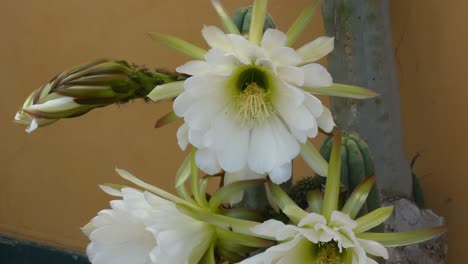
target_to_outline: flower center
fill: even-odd
[[[266,119],[270,116],[271,104],[270,104],[267,92],[259,86],[254,82],[250,83],[238,97],[238,113],[237,117],[242,123],[246,123],[252,127],[257,123],[261,123],[262,121]]]
[[[251,127],[258,125],[271,116],[272,108],[271,100],[272,86],[266,70],[255,66],[249,65],[238,70],[233,76],[235,79],[235,91],[236,97],[235,104],[237,112],[237,118],[243,124],[245,124]]]
[[[317,254],[317,258],[315,264],[339,264],[343,263],[337,244],[334,242],[326,242],[328,243],[321,244],[319,247]]]

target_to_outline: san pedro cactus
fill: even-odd
[[[365,178],[374,174],[374,162],[367,143],[356,134],[352,133],[343,133],[342,155],[341,156],[342,161],[341,172],[341,183],[348,189],[348,193],[351,193]],[[379,194],[377,188],[374,186],[369,194],[366,204],[363,208],[361,213],[369,212],[381,207]],[[324,142],[320,150],[321,154],[328,162],[330,158],[332,145],[332,137],[328,137]]]

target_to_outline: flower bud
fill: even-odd
[[[95,108],[107,106],[116,103],[123,103],[135,98],[143,98],[158,85],[178,80],[182,76],[159,72],[153,72],[131,65],[124,61],[113,61],[101,59],[74,68],[60,73],[49,82],[33,92],[26,100],[21,108],[17,113],[15,117],[16,122],[27,127],[26,131],[30,132],[39,127],[50,124],[61,118],[67,118],[76,117],[84,114]]]

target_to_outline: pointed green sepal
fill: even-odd
[[[353,219],[357,216],[362,207],[365,203],[369,193],[372,188],[374,184],[376,179],[375,176],[368,176],[363,182],[359,184],[350,196],[349,198],[343,207],[341,211],[346,214],[347,214]]]
[[[191,160],[192,156],[190,155],[188,155],[185,159],[182,164],[179,168],[176,174],[176,178],[175,185],[176,188],[180,186],[185,184],[186,181],[190,178],[191,172]]]
[[[157,101],[167,99],[171,99],[178,96],[179,95],[184,91],[184,81],[175,81],[177,82],[173,82],[161,85],[156,86],[147,96],[149,98],[154,101]]]
[[[254,209],[248,208],[231,208],[229,209],[225,209],[220,211],[220,214],[230,217],[240,219],[259,222],[263,222],[265,219],[264,215],[260,212]]]
[[[302,12],[296,19],[292,25],[286,33],[287,37],[286,45],[288,46],[292,46],[297,40],[303,31],[314,15],[319,1],[315,1],[315,2],[307,6]]]
[[[180,119],[180,117],[176,115],[172,110],[171,112],[158,119],[155,125],[155,128],[159,128],[174,122]]]
[[[160,34],[156,33],[149,33],[150,36],[153,40],[178,51],[181,53],[191,57],[195,59],[202,60],[204,60],[204,57],[207,52],[207,51],[201,48],[181,39],[173,36]]]
[[[304,45],[297,50],[297,54],[301,57],[302,61],[299,66],[318,61],[333,51],[334,47],[334,37],[322,36]]]
[[[207,250],[202,258],[198,263],[201,264],[216,264],[216,260],[215,251],[214,249],[215,245],[214,243],[211,243],[208,250]]]
[[[359,99],[366,99],[375,97],[379,95],[372,90],[356,86],[340,84],[335,83],[331,86],[327,87],[302,87],[303,90],[309,92],[313,94],[325,95],[330,96],[350,98]]]
[[[81,230],[85,235],[89,237],[92,231],[94,231],[96,228],[91,222],[87,224],[81,228],[80,228]]]
[[[314,212],[320,214],[322,214],[323,205],[323,201],[322,192],[319,190],[314,190],[307,193],[307,199],[309,206],[313,213]]]
[[[261,236],[254,234],[250,229],[259,224],[260,223],[246,220],[237,219],[213,213],[207,210],[204,210],[200,208],[195,208],[190,206],[185,203],[177,203],[176,206],[179,211],[195,219],[215,226],[221,228],[237,233],[249,235],[273,240],[275,238],[272,236]]]
[[[224,186],[216,191],[212,196],[209,202],[209,206],[212,211],[217,211],[220,205],[225,202],[229,200],[229,198],[246,189],[247,188],[254,187],[258,185],[262,184],[266,181],[263,179],[256,179],[254,180],[247,180],[234,182]]]
[[[263,31],[265,20],[267,13],[266,11],[268,2],[267,0],[255,0],[253,5],[252,16],[249,33],[249,41],[254,44],[256,45],[260,44],[263,33]]]
[[[363,239],[372,240],[380,243],[384,246],[389,247],[393,247],[402,246],[420,243],[434,238],[446,232],[446,226],[439,226],[433,228],[427,229],[423,229],[414,231],[391,233],[374,233],[368,232],[357,234],[357,237]]]
[[[327,162],[320,153],[310,141],[305,142],[307,143],[301,144],[301,149],[300,154],[302,158],[312,170],[316,173],[321,176],[325,176],[327,175],[328,167],[329,166]]]
[[[369,230],[381,224],[390,217],[393,211],[394,207],[392,206],[387,206],[389,207],[385,207],[379,208],[357,219],[356,218],[357,225],[358,224],[356,228],[354,229],[354,233],[361,233]]]
[[[232,243],[238,244],[249,247],[259,248],[263,248],[272,246],[273,244],[274,243],[269,240],[267,240],[255,237],[248,235],[235,233],[231,231],[220,228],[217,229],[218,239],[221,241],[228,241]]]
[[[271,193],[271,197],[273,201],[288,217],[292,221],[297,224],[308,214],[296,204],[286,193],[280,186],[270,182],[268,184]]]
[[[151,192],[160,197],[168,200],[174,202],[186,204],[190,206],[191,206],[191,204],[184,200],[155,186],[149,184],[139,179],[126,170],[115,168],[115,170],[121,177],[134,184],[150,192]]]
[[[211,2],[213,6],[218,14],[222,22],[225,29],[226,33],[236,34],[240,35],[239,29],[237,27],[232,18],[228,15],[226,11],[222,5],[219,0],[211,0]]]
[[[330,158],[330,162],[328,168],[327,178],[325,186],[324,198],[323,203],[323,214],[326,219],[329,220],[332,212],[337,210],[339,200],[340,188],[341,166],[342,135],[341,130],[337,130],[337,131],[333,139],[332,149]]]

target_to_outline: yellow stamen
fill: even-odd
[[[338,251],[338,248],[335,242],[329,242],[321,245],[319,249],[317,259],[315,263],[318,264],[340,264],[342,263],[342,259]]]
[[[238,97],[238,118],[243,124],[247,123],[251,127],[257,124],[260,124],[266,119],[270,116],[271,108],[271,104],[269,98],[269,94],[263,88],[259,86],[254,82],[248,84]]]

